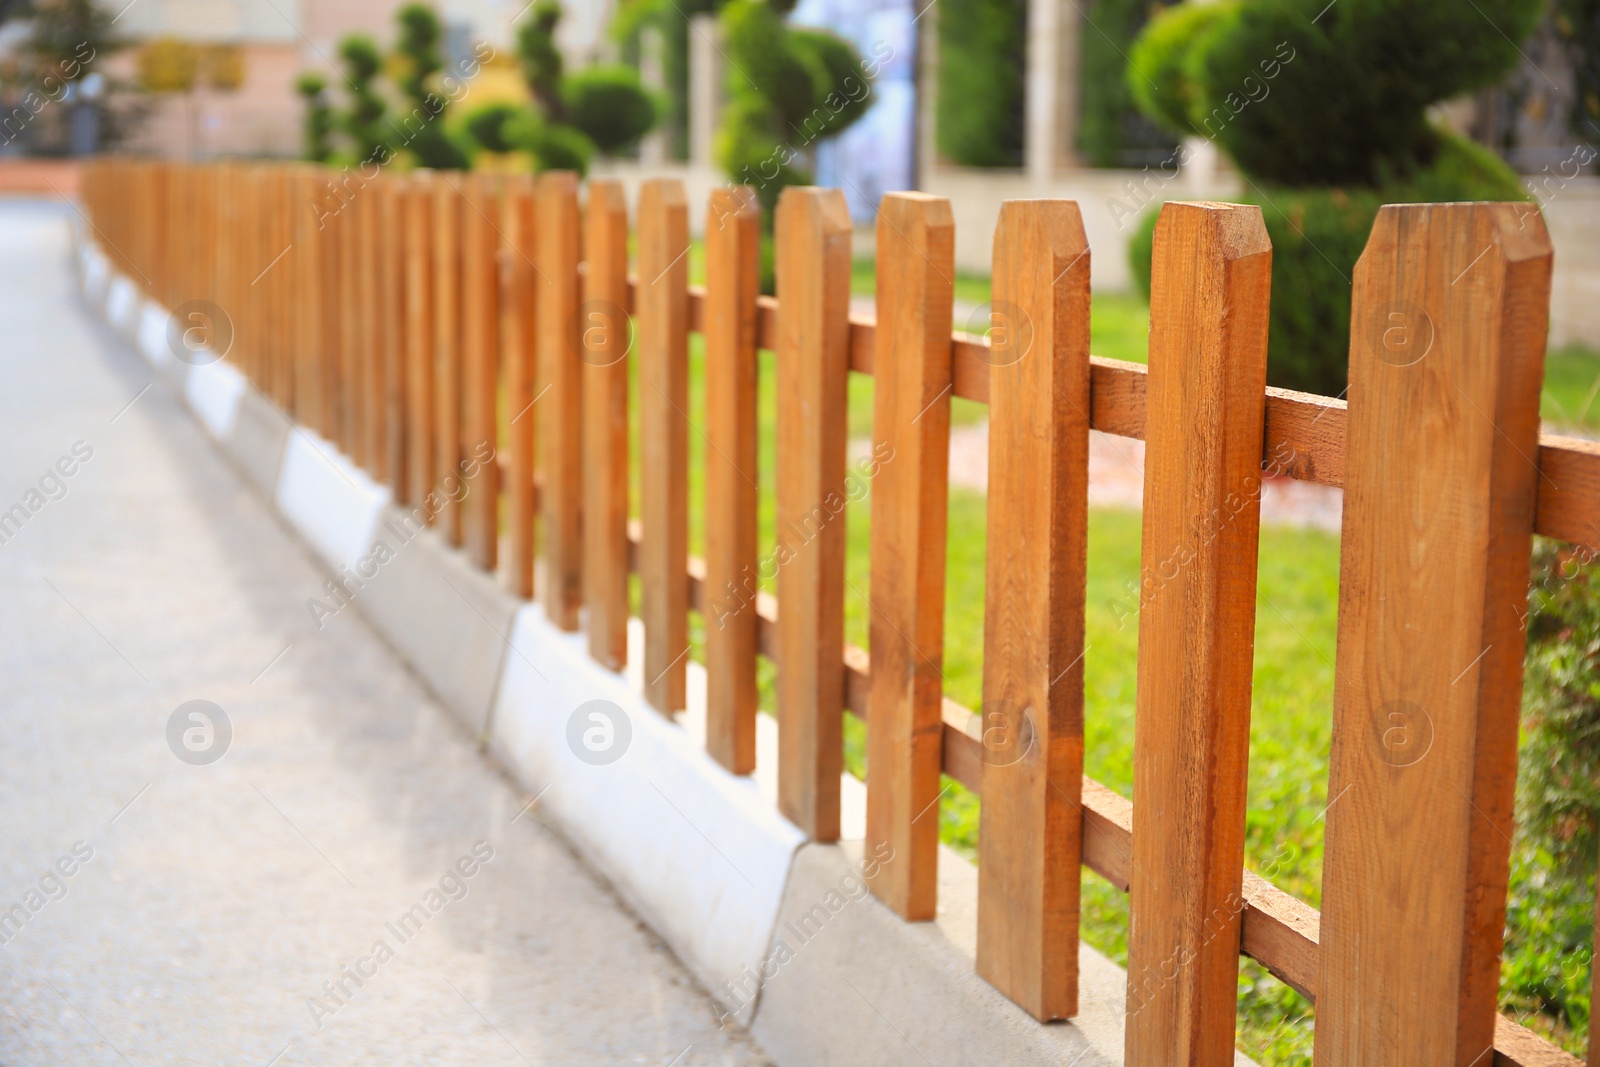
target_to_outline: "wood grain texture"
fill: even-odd
[[[433,317],[434,267],[433,211],[436,196],[430,174],[423,172],[404,180],[404,262],[406,293],[405,314],[407,422],[407,471],[410,500],[421,509],[424,522],[433,523],[439,507],[436,473],[438,448],[435,436],[436,402],[434,394],[436,341]]]
[[[1225,1065],[1233,1063],[1250,712],[1271,250],[1259,208],[1169,201],[1158,219],[1153,263],[1136,708],[1126,1056],[1138,1064]]]
[[[1537,483],[1538,496],[1535,523],[1536,532],[1600,551],[1600,442],[1579,440],[1546,434],[1541,436],[1538,454],[1539,476]]]
[[[314,169],[302,165],[293,171],[294,193],[293,211],[296,222],[296,244],[292,254],[295,284],[294,299],[296,330],[296,382],[295,413],[298,423],[320,429],[325,425],[325,384],[320,373],[321,357],[322,281],[321,272],[320,230],[314,208],[319,177]],[[229,170],[229,187],[223,192],[230,211],[236,210],[231,190],[233,173]]]
[[[670,716],[685,708],[689,641],[687,587],[683,580],[688,558],[688,306],[687,291],[689,235],[687,203],[682,183],[674,179],[650,179],[641,187],[638,228],[639,281],[635,296],[639,373],[640,439],[651,445],[640,449],[642,541],[639,552],[641,614],[645,632],[643,673],[645,697],[653,707]]]
[[[378,226],[379,244],[381,346],[382,356],[382,466],[386,483],[391,486],[398,504],[410,502],[409,483],[406,476],[408,419],[406,406],[405,261],[404,203],[400,177],[385,174],[374,185],[380,217]]]
[[[1493,1045],[1511,830],[1530,542],[1539,477],[1536,459],[1552,256],[1542,223],[1522,225],[1516,204],[1397,205],[1383,208],[1355,272],[1334,718],[1321,939],[1323,949],[1315,1046],[1316,1063],[1473,1064]]]
[[[936,911],[943,646],[951,373],[949,334],[953,297],[953,225],[948,200],[919,193],[890,193],[882,199],[877,220],[877,343],[873,423],[874,453],[882,463],[874,484],[870,539],[869,642],[873,665],[867,738],[867,852],[873,855],[886,844],[893,854],[868,881],[874,893],[901,917],[913,921],[933,920]]]
[[[586,269],[580,315],[579,356],[583,364],[584,534],[583,582],[591,657],[611,670],[622,670],[627,660],[628,585],[627,526],[629,511],[629,355],[633,331],[625,308],[628,255],[628,222],[625,195],[618,180],[590,180],[584,220]]]
[[[498,428],[499,346],[499,253],[500,249],[499,204],[499,176],[489,173],[476,173],[460,178],[462,193],[462,286],[461,299],[463,363],[462,386],[463,434],[460,448],[466,468],[467,495],[463,501],[464,535],[469,556],[479,568],[493,573],[498,565],[499,515],[498,465],[492,461],[501,444]]]
[[[434,438],[437,449],[435,469],[441,504],[437,526],[448,543],[459,547],[463,542],[462,497],[464,489],[461,446],[462,432],[462,199],[451,178],[440,176],[433,184],[433,246],[434,268],[433,303],[434,347]]]
[[[381,258],[380,228],[381,218],[376,182],[368,182],[349,208],[356,230],[356,285],[355,340],[358,364],[357,413],[359,430],[354,457],[359,465],[379,481],[386,475],[382,468],[383,446],[383,348],[380,298]]]
[[[1080,794],[1083,772],[1083,671],[1087,548],[1090,256],[1078,205],[1070,200],[1034,200],[1003,203],[994,242],[983,693],[977,956],[977,973],[1041,1021],[1078,1015],[1077,959],[1081,846]]]
[[[522,598],[533,597],[535,580],[534,445],[535,441],[534,382],[536,375],[537,290],[534,189],[532,176],[518,175],[504,179],[500,215],[502,238],[500,269],[501,299],[500,357],[505,383],[505,438],[508,455],[507,476],[503,487],[509,559],[504,574],[508,588]]]
[[[777,674],[776,695],[779,740],[778,809],[817,842],[838,840],[842,750],[844,609],[846,509],[852,493],[846,480],[848,340],[852,232],[847,203],[841,191],[792,187],[781,193],[776,216],[778,318],[776,356],[776,544],[770,567],[776,567],[777,596],[785,606],[777,624],[778,661],[786,665]]]
[[[754,192],[748,185],[713,189],[708,208],[706,228],[705,376],[705,560],[710,603],[704,608],[707,680],[707,748],[710,755],[734,774],[749,774],[755,765],[757,618],[752,605],[757,589],[757,301],[760,279],[759,251],[760,215]]]
[[[583,383],[579,325],[581,240],[576,174],[554,170],[539,176],[536,188],[537,269],[539,313],[536,394],[539,405],[540,459],[543,489],[541,496],[545,560],[544,601],[551,622],[566,631],[576,630],[582,598],[583,525],[582,448]]]
[[[343,261],[340,232],[337,219],[328,203],[329,183],[325,169],[318,168],[317,195],[319,272],[322,279],[322,303],[320,357],[320,373],[323,396],[322,413],[325,420],[319,431],[326,440],[337,444],[343,440],[345,415],[343,395],[344,369],[342,359],[343,329],[339,302],[343,289],[342,275]]]

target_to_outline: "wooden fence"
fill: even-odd
[[[1552,255],[1540,214],[1523,204],[1408,205],[1384,208],[1354,277],[1349,402],[1264,387],[1271,249],[1257,208],[1168,203],[1156,231],[1149,368],[1089,355],[1089,251],[1075,202],[1006,202],[995,238],[992,341],[952,332],[953,224],[945,201],[917,193],[887,195],[877,218],[877,321],[850,316],[851,224],[837,190],[788,189],[777,208],[777,299],[759,296],[761,218],[750,189],[719,189],[706,207],[704,288],[688,285],[689,205],[675,180],[643,185],[630,275],[628,210],[619,184],[571,176],[355,175],[290,164],[189,166],[105,160],[86,169],[83,196],[96,238],[118,267],[234,361],[275,405],[335,443],[406,503],[425,506],[443,535],[569,630],[586,607],[591,655],[613,669],[625,664],[629,571],[641,575],[646,698],[666,714],[684,705],[689,613],[731,595],[742,605],[705,628],[708,751],[735,775],[754,769],[758,654],[776,662],[780,808],[816,841],[838,838],[843,710],[867,722],[867,843],[893,846],[870,889],[907,921],[934,917],[940,771],[981,794],[977,972],[1040,1020],[1076,1014],[1080,863],[1131,893],[1126,1055],[1137,1064],[1231,1064],[1240,953],[1316,1002],[1316,1061],[1327,1064],[1480,1064],[1577,1063],[1497,1012],[1531,533],[1600,547],[1600,449],[1538,428]],[[1243,868],[1260,485],[1264,470],[1345,489],[1336,671],[1322,915]],[[1146,440],[1134,789],[1132,802],[1082,776],[1088,430]],[[991,405],[983,728],[941,692],[950,397]],[[873,440],[887,452],[871,487],[870,651],[843,641],[847,374],[874,374]],[[777,528],[809,531],[803,549],[780,552],[776,599],[757,591],[757,347],[777,353]],[[688,334],[705,338],[705,558],[688,555]],[[640,520],[629,519],[629,359],[639,363]],[[470,493],[432,503],[449,474],[468,477]]]

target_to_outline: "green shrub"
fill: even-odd
[[[1273,250],[1268,382],[1273,385],[1326,395],[1341,395],[1347,378],[1352,275],[1381,205],[1390,203],[1523,199],[1525,195],[1515,174],[1492,153],[1455,135],[1441,135],[1434,161],[1407,179],[1380,186],[1288,188],[1268,185],[1249,187],[1239,201],[1260,205]],[[1131,263],[1138,288],[1149,297],[1154,227],[1159,208],[1148,211],[1130,245]]]
[[[314,72],[307,72],[300,76],[296,84],[296,91],[304,100],[306,109],[303,125],[303,150],[305,159],[320,163],[325,162],[332,156],[332,148],[329,140],[334,124],[334,117],[327,101],[326,80],[322,75]]]
[[[618,64],[593,66],[564,77],[561,90],[568,122],[586,134],[601,154],[612,155],[636,145],[657,123],[658,108],[651,96],[641,85],[638,72],[632,68]]]
[[[720,24],[729,65],[727,97],[717,141],[718,162],[732,181],[753,186],[763,208],[763,225],[770,232],[776,202],[784,186],[812,181],[811,161],[816,140],[838,134],[870,107],[872,75],[852,45],[828,31],[787,27],[782,17],[793,4],[774,0],[731,0],[721,9]]]
[[[1268,377],[1273,384],[1331,394],[1341,392],[1346,382],[1351,275],[1381,204],[1402,202],[1527,199],[1514,173],[1496,156],[1432,125],[1427,108],[1501,78],[1519,58],[1517,42],[1533,29],[1544,0],[1284,0],[1229,0],[1205,7],[1190,1],[1154,17],[1133,49],[1126,80],[1141,108],[1176,132],[1210,138],[1227,153],[1247,178],[1244,201],[1260,204],[1274,248],[1272,313]],[[1148,293],[1152,219],[1129,246],[1135,277]]]
[[[1131,50],[1124,79],[1135,104],[1174,131],[1185,134],[1198,133],[1193,120],[1200,97],[1200,90],[1188,68],[1192,57],[1203,50],[1203,40],[1237,12],[1238,0],[1204,5],[1182,4],[1169,9],[1151,21]]]
[[[1008,167],[1020,165],[1023,157],[1026,0],[941,0],[937,16],[939,55],[936,107],[936,137],[939,153],[958,165],[981,167]]]
[[[1507,936],[1502,986],[1510,1009],[1535,1013],[1540,1028],[1573,1052],[1581,1052],[1592,1007],[1589,1000],[1597,845],[1600,841],[1600,567],[1592,552],[1540,538],[1535,546],[1527,628],[1522,746],[1519,760],[1517,834],[1506,926]]]
[[[1081,157],[1094,166],[1111,167],[1137,166],[1151,157],[1160,158],[1171,154],[1176,139],[1143,115],[1124,76],[1133,44],[1153,13],[1162,6],[1153,0],[1090,0],[1082,5],[1085,22],[1092,29],[1082,33],[1079,40],[1077,149]]]
[[[554,37],[563,12],[558,0],[536,0],[528,18],[519,27],[517,41],[519,65],[533,99],[533,108],[514,109],[521,113],[496,123],[487,122],[483,132],[497,143],[526,149],[531,153],[539,170],[570,169],[585,173],[596,150],[610,155],[635,143],[654,126],[658,116],[655,102],[639,83],[637,72],[622,66],[598,66],[570,74],[565,73],[563,59]],[[474,132],[480,143],[494,152],[498,150]]]
[[[351,34],[341,40],[339,52],[349,90],[349,103],[339,123],[351,141],[359,161],[387,162],[387,133],[383,121],[387,104],[374,85],[382,64],[381,55],[373,39],[363,34]]]
[[[442,34],[438,15],[429,4],[411,2],[396,12],[399,34],[395,50],[401,71],[396,83],[410,104],[411,121],[402,123],[397,140],[422,166],[437,169],[463,169],[471,165],[467,153],[445,132],[443,120],[450,102],[432,89],[432,82],[444,65],[439,46]],[[414,126],[419,117],[422,125]]]
[[[486,104],[470,112],[465,119],[465,129],[475,142],[487,151],[502,153],[514,151],[519,145],[507,138],[505,127],[508,121],[527,110],[508,103],[500,102]]]

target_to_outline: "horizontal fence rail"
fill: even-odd
[[[1496,1012],[1521,688],[1520,619],[1532,533],[1600,549],[1600,446],[1538,431],[1552,253],[1541,220],[1510,204],[1384,207],[1355,277],[1349,402],[1263,386],[1272,252],[1257,208],[1169,203],[1156,229],[1149,367],[1089,355],[1089,249],[1074,202],[1021,200],[1002,206],[994,251],[995,326],[989,338],[950,332],[954,231],[947,202],[921,193],[888,194],[878,215],[876,316],[849,314],[850,221],[837,190],[786,189],[776,215],[777,296],[759,296],[762,218],[750,189],[717,189],[705,206],[705,286],[688,285],[689,204],[676,180],[647,181],[637,203],[635,269],[629,270],[629,206],[616,182],[443,173],[359,176],[302,165],[184,165],[104,159],[87,167],[82,195],[93,238],[121,272],[174,314],[174,335],[228,357],[270,401],[423,511],[442,537],[571,631],[585,608],[590,655],[613,670],[626,664],[629,573],[639,575],[647,702],[669,717],[685,706],[690,610],[705,619],[708,752],[735,775],[754,770],[758,655],[776,665],[779,809],[817,842],[838,839],[843,710],[867,723],[867,842],[895,850],[870,881],[874,894],[908,921],[934,917],[941,772],[981,795],[977,972],[1040,1020],[1077,1015],[1078,869],[1085,865],[1131,895],[1126,1046],[1137,1064],[1232,1062],[1238,957],[1249,956],[1317,1004],[1316,1062],[1548,1064],[1578,1061]],[[1244,868],[1243,844],[1261,472],[1345,488],[1330,796],[1350,797],[1328,814],[1322,914]],[[1083,683],[1088,431],[1147,441],[1133,802],[1083,775]],[[981,719],[941,691],[950,397],[990,404],[989,536]],[[843,641],[848,373],[874,376],[873,448],[888,456],[872,486],[869,651]],[[758,588],[758,349],[777,354],[777,525],[809,538],[777,571],[778,598]],[[689,555],[688,338],[704,337],[705,557]],[[1417,763],[1394,751],[1388,724],[1417,713],[1429,718],[1434,758]],[[630,517],[629,441],[636,426],[642,472],[638,518]]]

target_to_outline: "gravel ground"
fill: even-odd
[[[0,200],[0,316],[10,339],[0,350],[0,516],[21,504],[22,528],[0,528],[0,678],[5,767],[0,796],[0,1063],[65,1065],[518,1064],[756,1064],[766,1059],[743,1035],[717,1030],[710,996],[483,758],[396,657],[353,613],[341,613],[317,631],[305,604],[324,581],[306,550],[229,468],[146,365],[81,306],[68,265],[68,207],[43,201]],[[213,701],[231,727],[210,733],[180,705]]]

